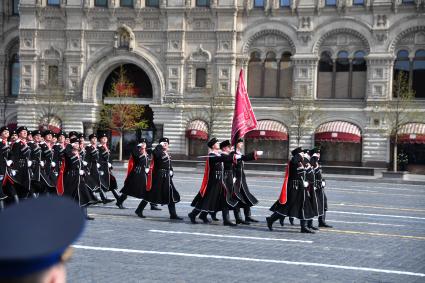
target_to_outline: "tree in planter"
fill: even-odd
[[[100,112],[100,119],[98,127],[102,130],[109,130],[118,132],[119,136],[119,160],[122,161],[123,145],[123,137],[124,131],[142,129],[148,127],[148,121],[144,119],[145,109],[145,105],[129,104],[125,99],[137,97],[138,91],[134,86],[127,78],[123,66],[121,66],[118,75],[117,79],[112,82],[111,87],[106,96],[112,99],[110,104],[104,104]]]
[[[389,127],[390,136],[394,138],[393,159],[393,171],[397,173],[398,155],[398,149],[397,147],[398,143],[399,131],[402,125],[410,121],[415,115],[414,111],[409,110],[412,101],[415,96],[414,92],[409,86],[409,81],[407,75],[403,72],[398,72],[393,82],[393,99],[387,105],[388,110],[387,113],[387,119]]]

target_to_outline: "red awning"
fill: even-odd
[[[398,132],[398,143],[416,143],[425,144],[425,124],[423,123],[408,123],[401,126]]]
[[[193,120],[188,124],[186,132],[186,136],[190,139],[208,140],[208,127],[207,123],[201,120]]]
[[[279,140],[284,141],[288,140],[288,135],[286,127],[281,123],[277,121],[271,120],[259,120],[256,129],[251,131],[246,134],[246,138],[255,139],[256,139]]]
[[[333,122],[324,123],[318,127],[315,133],[315,142],[339,142],[360,143],[361,141],[361,133],[360,129],[356,125],[343,121],[331,121]]]

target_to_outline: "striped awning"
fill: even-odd
[[[284,141],[288,140],[288,135],[286,127],[281,123],[277,121],[271,120],[259,120],[256,129],[251,131],[246,134],[246,138],[256,139],[279,140]]]
[[[358,126],[355,125],[348,122],[342,121],[331,121],[333,122],[324,123],[318,127],[315,133],[315,142],[340,142],[361,143],[361,132]]]
[[[425,123],[408,123],[401,126],[398,132],[398,142],[401,143],[425,143]]]
[[[206,122],[201,120],[194,120],[190,122],[189,121],[186,132],[186,136],[191,139],[207,140],[208,138],[208,126]]]

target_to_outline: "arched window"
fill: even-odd
[[[394,75],[395,79],[397,77],[399,72],[403,72],[406,78],[410,77],[409,76],[410,68],[409,56],[409,52],[406,50],[401,50],[397,53],[397,57],[394,66]]]
[[[351,93],[351,97],[354,98],[363,98],[365,95],[366,90],[367,68],[365,57],[365,52],[361,51],[357,51],[356,53],[355,51],[354,57],[352,63],[352,72]]]
[[[251,98],[252,97],[259,97],[261,96],[262,88],[262,64],[259,52],[252,52],[248,66],[248,92]]]
[[[415,97],[418,98],[425,98],[425,82],[424,84],[425,78],[425,50],[418,50],[415,54],[415,56],[413,62],[413,70],[412,85],[412,89],[415,93]]]
[[[205,87],[206,85],[206,69],[204,68],[197,68],[196,71],[196,75],[195,86],[198,87]]]
[[[332,97],[333,89],[333,78],[334,66],[332,58],[330,53],[326,51],[324,51],[321,55],[319,63],[318,85],[317,96],[319,98],[330,98]]]
[[[58,79],[58,75],[59,71],[58,66],[52,65],[48,67],[48,85],[52,87],[54,87],[58,86],[59,81]]]
[[[348,57],[348,52],[344,51],[340,51],[337,56],[336,65],[335,88],[335,98],[348,98],[349,96],[349,83],[350,67],[350,63]]]
[[[47,0],[47,5],[52,6],[59,6],[60,4],[60,0]]]
[[[279,77],[279,97],[283,97],[287,98],[291,97],[292,91],[292,78],[293,70],[291,62],[291,54],[292,53],[287,52],[283,53],[280,60]]]
[[[353,60],[351,60],[347,51],[340,51],[334,63],[329,52],[326,51],[322,53],[319,63],[319,74],[317,96],[319,98],[336,98],[342,99],[357,98],[357,99],[365,97],[366,87],[366,76],[367,66],[364,58],[366,54],[362,51],[355,52]]]
[[[19,93],[20,85],[20,65],[19,58],[18,54],[14,54],[11,59],[10,64],[10,96],[17,97]]]
[[[276,54],[273,52],[268,52],[264,63],[264,74],[263,78],[264,82],[263,92],[263,96],[268,97],[276,97],[277,85],[277,67]]]

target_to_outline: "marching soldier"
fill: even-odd
[[[45,167],[46,165],[43,159],[43,151],[40,145],[41,139],[41,133],[38,129],[32,132],[33,141],[28,142],[28,145],[31,149],[31,155],[32,167],[31,165],[32,173],[32,186],[34,187],[34,191],[38,193],[47,194],[55,191],[55,187],[49,176],[46,172]]]
[[[9,167],[12,161],[9,160],[9,156],[10,148],[7,140],[9,136],[9,131],[8,127],[4,126],[0,128],[0,178],[2,183],[0,185],[0,211],[4,210],[6,198],[13,199],[17,204],[19,201],[16,192],[12,186],[7,186],[6,181],[8,174],[8,165]],[[5,185],[2,184],[5,183]]]
[[[116,179],[112,173],[112,165],[110,162],[110,151],[107,145],[108,139],[106,133],[99,134],[100,142],[97,148],[99,152],[99,162],[100,166],[99,171],[100,176],[101,188],[104,192],[111,191],[117,201],[118,201],[119,197],[117,190],[118,189]]]
[[[168,154],[169,142],[168,138],[163,137],[159,141],[159,143],[152,152],[152,159],[149,168],[148,178],[146,188],[144,191],[142,188],[142,199],[135,212],[139,217],[144,218],[143,211],[148,202],[156,204],[168,205],[170,219],[179,220],[183,219],[177,215],[175,206],[180,200],[180,196],[174,185],[172,178],[173,174],[173,169],[170,155]]]
[[[58,178],[57,190],[59,195],[65,195],[75,200],[84,211],[87,220],[92,220],[94,219],[87,214],[87,206],[98,203],[98,201],[91,190],[86,186],[84,176],[85,174],[83,162],[80,152],[79,138],[73,137],[66,149]]]
[[[10,133],[10,142],[9,146],[11,147],[13,144],[18,138],[18,136],[16,130],[12,130]]]
[[[315,184],[318,207],[318,212],[319,218],[318,216],[319,227],[331,228],[333,227],[325,222],[326,216],[326,212],[328,208],[327,204],[327,200],[325,192],[325,181],[322,176],[322,171],[321,167],[319,163],[320,157],[320,149],[315,148],[310,151],[311,158],[310,162],[314,171],[315,179]]]
[[[124,186],[121,190],[121,195],[117,202],[117,206],[120,208],[123,208],[123,203],[126,199],[128,195],[139,199],[143,199],[143,191],[146,191],[147,178],[147,174],[149,171],[148,163],[149,159],[146,148],[147,146],[147,140],[144,138],[142,138],[133,150],[129,160],[127,172],[127,176],[124,182]]]
[[[266,218],[267,223],[269,230],[273,230],[272,226],[275,221],[282,217],[287,216],[300,219],[301,229],[301,233],[315,233],[307,227],[307,220],[312,219],[314,215],[307,193],[308,182],[305,181],[305,168],[303,162],[303,151],[301,147],[299,147],[290,152],[293,156],[288,164],[286,171],[284,182],[279,199],[275,203],[270,209],[273,213],[271,216]]]
[[[318,204],[316,195],[315,190],[315,176],[313,168],[310,163],[310,159],[309,150],[305,149],[304,152],[304,159],[303,163],[305,168],[305,179],[308,183],[308,187],[306,189],[306,194],[311,204],[311,207],[314,217],[316,217],[319,215],[318,208]],[[313,226],[313,220],[312,218],[308,220],[307,221],[307,227],[312,230],[319,230],[317,227]]]
[[[234,156],[234,154],[223,155],[219,153],[219,143],[216,138],[212,138],[207,144],[211,151],[210,152],[206,161],[205,170],[201,188],[197,195],[195,197],[191,205],[195,208],[188,215],[192,223],[196,225],[196,217],[199,213],[204,212],[201,219],[206,223],[210,222],[206,217],[206,213],[213,212],[222,211],[223,219],[223,224],[226,226],[235,226],[236,224],[230,221],[229,216],[229,206],[234,207],[238,202],[229,203],[226,197],[227,189],[223,181],[223,162],[230,161],[234,158],[240,158],[240,156]]]
[[[85,147],[85,156],[84,160],[88,163],[87,164],[88,175],[86,179],[87,184],[91,189],[91,190],[99,193],[102,203],[105,204],[115,201],[112,199],[108,199],[105,193],[101,188],[101,184],[99,170],[101,166],[99,162],[99,151],[97,145],[97,134],[90,134],[89,137],[90,144]]]
[[[44,163],[44,170],[47,177],[51,182],[54,191],[51,192],[56,192],[55,189],[56,188],[57,176],[55,173],[54,167],[57,165],[53,162],[53,154],[54,156],[53,147],[54,144],[53,139],[53,133],[49,130],[45,130],[42,135],[44,140],[44,141],[40,142],[39,144],[41,148],[42,152],[42,157],[41,159]]]
[[[53,171],[56,176],[58,176],[61,166],[65,151],[66,144],[65,142],[66,138],[66,134],[64,131],[60,131],[57,135],[57,141],[53,146],[53,159],[51,165]]]
[[[35,193],[31,187],[31,168],[32,164],[31,157],[31,150],[27,143],[27,137],[28,129],[24,126],[20,126],[17,130],[18,138],[13,144],[11,150],[12,170],[17,173],[8,179],[9,184],[13,185],[18,194],[19,198],[26,198],[30,196],[36,197]]]
[[[246,182],[246,178],[244,170],[244,162],[247,161],[256,160],[258,155],[259,157],[264,153],[261,151],[255,151],[244,156],[241,152],[243,145],[243,140],[238,138],[236,145],[235,151],[234,153],[241,156],[234,165],[234,175],[236,179],[234,186],[234,192],[239,201],[238,207],[234,209],[235,218],[239,220],[236,221],[241,223],[246,224],[250,222],[258,222],[258,220],[253,219],[251,216],[251,210],[250,208],[258,203],[258,200],[251,193],[248,187]],[[245,221],[242,220],[239,207],[242,207],[244,211]]]

